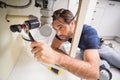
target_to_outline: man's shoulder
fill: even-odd
[[[94,29],[91,25],[84,24],[83,27],[83,31]]]
[[[85,24],[84,23],[82,33],[85,34],[89,34],[87,35],[93,34],[97,34],[97,32],[92,26]]]
[[[97,32],[94,28],[89,25],[84,24],[82,33],[81,37],[81,41],[85,46],[84,50],[85,49],[97,49],[98,48],[99,38],[97,34]]]

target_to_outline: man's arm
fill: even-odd
[[[84,55],[84,61],[75,59],[68,56],[62,56],[59,61],[58,64],[59,62],[59,66],[60,65],[72,73],[82,78],[91,79],[95,79],[95,80],[99,79],[99,57],[98,52],[99,51],[95,50],[89,49],[91,50],[85,50]]]
[[[31,47],[33,48],[32,50],[32,54],[33,52],[38,61],[45,62],[43,63],[57,64],[63,67],[69,71],[70,72],[82,78],[94,79],[98,79],[99,77],[99,55],[97,50],[95,49],[89,49],[84,51],[84,61],[75,59],[67,55],[63,54],[60,54],[63,52],[60,52],[56,51],[46,44],[44,43],[36,42],[32,42]]]

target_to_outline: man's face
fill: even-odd
[[[54,29],[55,29],[56,33],[58,36],[62,41],[66,41],[70,38],[72,37],[73,30],[73,26],[70,22],[70,24],[65,23],[63,19],[62,18],[58,18],[60,19],[54,20],[52,24]]]

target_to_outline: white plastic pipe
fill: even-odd
[[[37,19],[37,17],[32,15],[6,15],[6,19],[8,22],[11,21],[22,21],[34,19]]]
[[[77,50],[78,45],[80,38],[83,26],[86,16],[88,7],[90,0],[79,0],[78,12],[76,21],[76,25],[74,31],[74,36],[72,42],[70,51],[69,55],[73,57],[75,57],[75,54]],[[78,38],[78,36],[79,36],[79,37]]]

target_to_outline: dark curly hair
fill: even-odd
[[[56,20],[61,17],[62,18],[63,18],[66,23],[69,24],[74,18],[73,13],[69,10],[65,9],[61,8],[63,9],[59,9],[54,12],[52,16],[54,22],[54,20]]]

